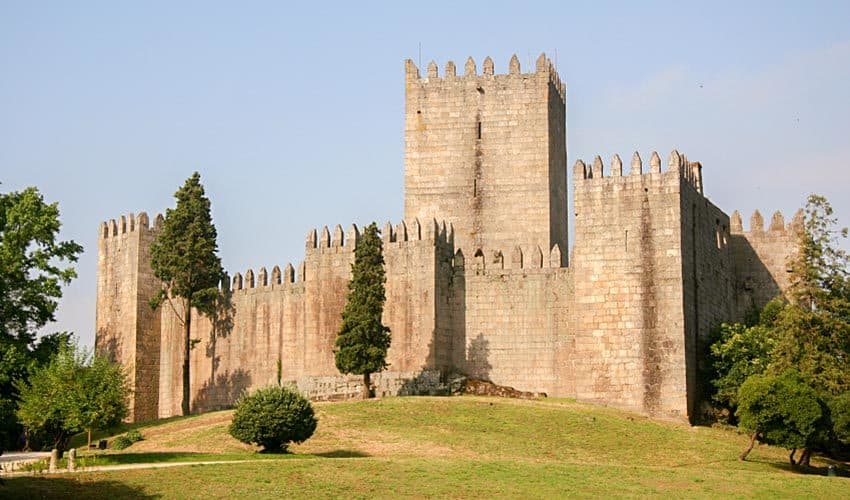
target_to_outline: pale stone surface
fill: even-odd
[[[414,63],[406,61],[405,180],[405,221],[384,224],[382,237],[387,274],[384,322],[392,329],[387,371],[372,376],[377,395],[444,394],[454,373],[525,391],[601,402],[657,416],[692,419],[700,410],[698,368],[705,368],[705,350],[711,329],[723,321],[741,320],[748,310],[761,306],[788,286],[786,259],[796,246],[800,214],[787,227],[781,214],[775,213],[766,232],[761,214],[753,214],[750,232],[744,232],[739,214],[730,217],[703,196],[702,167],[674,149],[663,172],[659,154],[651,153],[647,173],[637,151],[625,176],[619,154],[612,157],[609,176],[599,155],[589,165],[579,159],[573,168],[576,243],[567,251],[565,86],[545,55],[539,56],[534,73],[522,74],[517,57],[510,60],[508,74],[495,74],[492,59],[485,59],[481,76],[470,58],[460,78],[450,61],[441,79],[436,62],[428,65],[425,80]],[[200,341],[191,354],[192,411],[204,411],[232,406],[242,392],[277,383],[292,384],[316,400],[359,398],[362,378],[338,374],[333,355],[359,230],[336,225],[307,233],[304,262],[266,269],[237,271],[222,284],[227,303],[214,320],[193,315],[192,337]],[[152,229],[145,213],[100,224],[96,346],[126,366],[134,389],[130,418],[136,421],[179,414],[182,394],[182,328],[170,304],[153,311],[147,304],[159,286],[150,269],[150,247],[163,218],[157,215]]]

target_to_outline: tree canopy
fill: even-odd
[[[26,380],[30,370],[36,366],[47,362],[70,337],[68,333],[55,333],[36,339],[37,331],[53,320],[62,292],[62,286],[67,284],[77,275],[70,264],[76,261],[83,248],[73,241],[61,241],[58,236],[61,227],[58,204],[45,202],[40,192],[33,186],[18,192],[0,193],[0,445],[13,446],[21,429],[15,414],[19,394],[13,382]]]
[[[18,381],[17,386],[20,393],[20,401],[17,414],[23,425],[31,431],[49,438],[55,448],[64,449],[70,436],[83,430],[107,429],[120,423],[128,414],[128,404],[129,388],[126,374],[120,366],[112,363],[106,358],[94,356],[88,351],[72,345],[60,350],[49,363],[35,368],[27,381]]]
[[[151,306],[155,308],[166,301],[183,326],[183,384],[182,413],[187,416],[190,412],[190,369],[189,356],[193,344],[190,338],[192,313],[193,308],[208,317],[214,317],[220,292],[218,286],[224,275],[218,252],[216,228],[213,224],[210,210],[211,204],[200,181],[200,174],[195,172],[175,194],[176,207],[167,211],[162,225],[157,234],[151,250],[151,264],[154,275],[163,282],[161,292],[152,299]],[[174,306],[173,300],[179,300],[179,307]]]
[[[391,342],[390,329],[381,322],[385,297],[385,275],[382,243],[377,226],[374,222],[366,227],[355,249],[355,260],[352,266],[352,275],[348,285],[349,294],[342,315],[342,324],[336,340],[335,357],[336,366],[342,373],[364,375],[363,398],[371,397],[370,376],[387,368],[386,355]]]
[[[30,187],[22,191],[0,194],[0,337],[7,340],[16,340],[28,345],[33,341],[37,330],[53,319],[62,291],[61,287],[77,276],[74,268],[63,264],[76,261],[83,248],[73,241],[57,241],[60,225],[58,203],[47,204],[36,188]]]

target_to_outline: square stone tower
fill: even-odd
[[[422,79],[413,61],[406,61],[405,151],[405,220],[439,217],[454,225],[456,246],[472,254],[475,249],[511,251],[515,246],[539,246],[547,254],[554,244],[559,245],[565,263],[567,254],[566,129],[565,88],[550,61],[541,53],[534,73],[522,73],[516,55],[510,60],[508,74],[494,74],[493,62],[488,56],[483,65],[483,73],[479,75],[471,57],[466,63],[463,76],[458,76],[453,62],[447,62],[444,75],[440,78],[435,62],[429,64],[426,77]]]

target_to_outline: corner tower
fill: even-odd
[[[541,53],[534,73],[521,73],[519,59],[514,55],[510,61],[508,74],[494,74],[494,63],[489,57],[484,60],[482,74],[478,74],[475,62],[469,58],[460,77],[453,62],[448,62],[441,78],[434,62],[429,63],[425,79],[411,60],[406,61],[405,147],[405,219],[429,220],[437,216],[454,225],[457,248],[509,249],[519,245],[537,245],[548,250],[557,243],[560,249],[567,249],[566,143],[566,91],[550,60]]]
[[[98,242],[97,299],[95,349],[120,363],[126,370],[132,390],[128,420],[134,422],[154,419],[158,417],[159,395],[160,343],[160,310],[151,309],[149,302],[159,288],[159,283],[154,276],[150,264],[150,248],[163,217],[157,216],[153,227],[149,227],[148,215],[142,212],[137,217],[132,214],[101,224]]]

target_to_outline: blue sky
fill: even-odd
[[[172,205],[174,190],[197,169],[212,200],[223,260],[229,272],[301,260],[305,233],[314,226],[400,220],[403,206],[403,61],[407,58],[438,61],[493,58],[498,72],[506,72],[510,54],[517,53],[525,70],[542,50],[553,59],[568,88],[568,162],[640,151],[645,159],[655,149],[665,156],[673,146],[704,165],[705,194],[727,212],[761,210],[766,220],[778,208],[789,217],[811,191],[828,196],[843,224],[850,222],[850,33],[850,2],[497,2],[371,2],[286,5],[282,2],[53,2],[0,0],[0,179],[4,192],[34,185],[61,207],[64,238],[72,238],[86,247],[78,265],[79,277],[66,290],[54,329],[73,330],[90,345],[94,330],[98,222],[130,212],[156,213]]]

